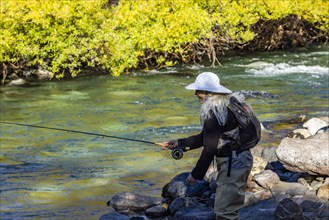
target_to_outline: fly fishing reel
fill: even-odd
[[[178,148],[173,149],[171,153],[172,157],[176,160],[180,160],[183,156],[184,152],[184,148],[180,147],[176,147]]]

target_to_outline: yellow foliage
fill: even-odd
[[[120,0],[118,6],[110,6],[108,0],[77,0],[73,1],[61,0],[29,0],[23,1],[1,0],[0,43],[0,63],[5,64],[11,64],[15,66],[40,66],[53,72],[58,77],[63,77],[64,73],[68,72],[75,77],[83,67],[101,67],[117,76],[132,68],[136,68],[142,57],[146,56],[146,51],[150,51],[160,54],[176,54],[184,61],[189,46],[202,40],[213,36],[213,27],[219,27],[220,35],[240,43],[244,43],[253,39],[254,35],[250,27],[260,19],[279,19],[291,14],[295,14],[307,20],[320,29],[328,33],[329,27],[329,3],[325,0],[188,0]],[[175,65],[172,61],[161,55],[154,60],[159,65]]]

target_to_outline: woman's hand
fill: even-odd
[[[186,180],[186,183],[190,184],[188,185],[193,185],[197,180],[190,174],[192,173],[190,173]]]
[[[176,140],[171,140],[169,141],[160,143],[158,144],[165,148],[167,148],[171,150],[177,147],[178,145],[178,141]]]

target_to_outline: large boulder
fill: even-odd
[[[279,146],[276,151],[277,156],[279,160],[284,166],[287,170],[298,172],[306,172],[312,175],[322,175],[329,176],[329,145],[328,147],[329,139],[329,133],[322,133],[311,137],[307,139],[302,139],[284,138],[281,142]]]

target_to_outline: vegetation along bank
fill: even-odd
[[[297,47],[305,47],[318,43],[322,44],[327,42],[329,38],[329,2],[325,0],[225,0],[157,0],[153,1],[143,0],[88,0],[67,1],[63,0],[35,0],[23,1],[1,0],[0,36],[1,34],[0,51],[1,84],[5,84],[15,77],[26,77],[29,73],[33,76],[39,71],[47,73],[45,78],[52,78],[75,77],[84,70],[91,69],[103,72],[107,72],[115,76],[128,72],[133,69],[145,70],[175,65],[208,62],[212,65],[220,65],[220,56],[232,51],[267,51]]]

